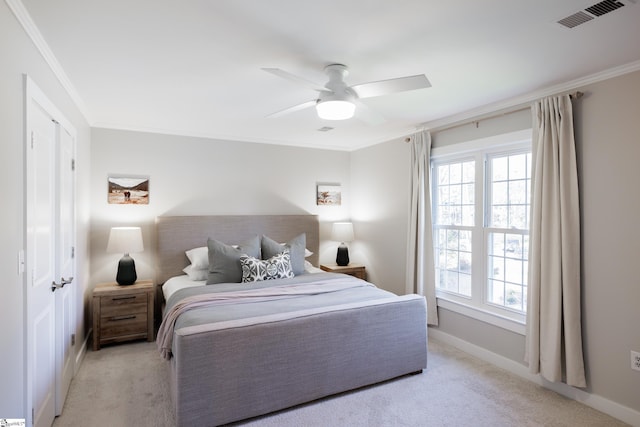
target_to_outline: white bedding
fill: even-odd
[[[162,287],[162,291],[164,296],[164,301],[168,301],[170,296],[177,291],[181,289],[186,288],[206,285],[206,280],[198,281],[191,280],[188,275],[184,275],[176,276],[172,277],[166,281]],[[305,262],[305,271],[308,273],[321,273],[324,272],[320,269],[311,265],[309,262]]]
[[[181,289],[186,288],[206,285],[206,280],[198,281],[191,280],[187,274],[173,277],[166,281],[162,287],[162,291],[164,296],[164,300],[168,301],[170,296],[177,291]]]

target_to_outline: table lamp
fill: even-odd
[[[144,251],[141,227],[112,227],[110,233],[107,248],[107,252],[112,253],[124,253],[123,257],[119,260],[116,281],[119,285],[124,286],[131,285],[135,283],[137,279],[134,260],[128,254]]]
[[[338,222],[333,224],[331,236],[332,240],[341,242],[337,249],[336,264],[340,266],[347,266],[349,263],[349,259],[348,248],[345,242],[350,242],[354,240],[353,224],[350,222]]]

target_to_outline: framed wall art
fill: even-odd
[[[338,184],[318,184],[317,187],[316,197],[317,205],[332,205],[337,206],[341,205],[341,186]]]
[[[149,176],[114,176],[108,176],[108,204],[130,204],[145,205],[149,204]]]

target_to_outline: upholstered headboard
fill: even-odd
[[[314,265],[318,266],[319,236],[319,226],[318,217],[314,215],[216,215],[214,216],[168,216],[156,218],[157,257],[157,266],[156,283],[162,284],[171,277],[183,274],[182,269],[188,265],[188,260],[184,252],[197,247],[206,246],[209,237],[230,244],[240,243],[256,235],[265,235],[277,241],[286,242],[301,233],[306,233],[306,247],[315,253],[306,259]]]

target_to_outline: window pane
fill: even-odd
[[[525,204],[527,200],[526,181],[524,180],[518,180],[514,181],[510,181],[509,186],[508,199],[510,203],[517,204]]]
[[[456,230],[449,230],[447,231],[446,242],[446,247],[449,249],[457,250],[458,248],[458,231]]]
[[[459,185],[451,185],[449,188],[449,203],[455,205],[461,205],[462,203],[461,186]]]
[[[488,238],[488,249],[489,253],[487,279],[487,298],[489,302],[511,309],[522,311],[526,309],[526,299],[525,299],[528,268],[527,260],[524,256],[527,250],[528,236],[522,234],[490,232]]]
[[[464,162],[456,162],[444,165],[439,165],[434,169],[438,176],[434,179],[438,183],[437,188],[433,193],[438,197],[434,204],[436,208],[435,216],[436,224],[443,225],[456,225],[473,226],[475,219],[475,190],[474,186],[475,174],[475,161],[466,161]]]
[[[462,164],[460,163],[449,164],[449,174],[450,172],[449,183],[452,184],[457,184],[461,183],[462,177]]]
[[[462,203],[466,205],[474,205],[475,203],[474,184],[472,183],[470,184],[464,184],[461,186],[462,196]]]
[[[504,258],[504,235],[497,233],[491,233],[489,236],[489,255],[496,255]]]
[[[507,283],[505,286],[505,301],[504,305],[509,308],[517,310],[523,310],[523,287]]]
[[[523,153],[489,158],[490,166],[492,173],[489,187],[490,191],[489,203],[491,208],[489,211],[490,215],[488,222],[489,226],[497,228],[516,228],[522,230],[527,230],[529,226],[530,166],[530,153]]]
[[[459,248],[464,251],[471,252],[472,248],[472,235],[471,231],[463,230],[459,232]]]
[[[440,185],[445,185],[449,183],[449,165],[442,165],[437,168],[438,181]]]
[[[522,261],[508,258],[505,258],[505,280],[514,284],[522,285]]]
[[[459,257],[459,271],[463,273],[470,274],[471,272],[471,253],[467,252],[460,252]]]
[[[491,226],[497,228],[508,228],[509,221],[508,220],[508,210],[507,206],[494,206],[491,211],[492,217]]]
[[[527,154],[521,154],[519,155],[509,156],[508,160],[509,164],[509,180],[522,179],[526,177],[527,169]]]
[[[504,257],[497,257],[493,256],[489,258],[489,277],[495,279],[504,280]]]
[[[453,228],[439,229],[434,233],[436,253],[436,276],[438,279],[437,288],[444,291],[451,292],[465,296],[471,296],[472,246],[472,233],[467,230],[460,230]]]
[[[500,157],[492,159],[492,181],[499,181],[508,179],[508,161],[507,157]]]
[[[469,226],[473,226],[474,224],[475,207],[473,206],[463,206],[462,209],[462,225]]]
[[[462,164],[463,172],[463,182],[466,183],[473,183],[475,180],[475,162],[471,161],[467,161],[469,162],[465,162]]]
[[[525,205],[520,205],[516,206],[509,206],[509,222],[508,227],[511,228],[524,229],[528,229],[527,221],[527,217],[528,207]]]
[[[497,304],[502,304],[504,300],[504,283],[500,281],[489,280],[488,293],[487,297],[490,302]]]
[[[492,186],[492,205],[496,206],[497,205],[504,205],[508,204],[509,200],[509,183],[505,181],[506,182],[494,182]]]
[[[458,293],[462,295],[470,297],[472,294],[472,286],[471,275],[467,274],[460,274],[459,277],[459,286]]]

